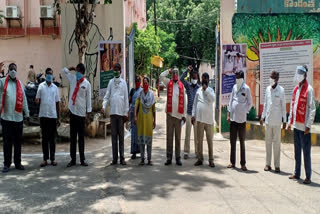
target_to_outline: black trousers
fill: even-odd
[[[113,161],[116,162],[118,161],[118,141],[119,143],[119,147],[120,159],[121,161],[124,160],[124,120],[123,116],[116,115],[112,115],[110,116],[111,120],[111,124],[112,140],[112,147],[113,157]]]
[[[12,162],[12,146],[14,146],[14,162],[15,166],[20,166],[21,164],[21,148],[22,140],[23,126],[23,122],[16,122],[3,120],[1,119],[3,138],[3,142],[4,162],[4,166],[10,167],[10,166]]]
[[[85,129],[85,117],[81,117],[73,114],[70,111],[70,153],[71,161],[75,163],[76,161],[77,139],[78,140],[78,144],[80,157],[80,161],[83,162],[85,159],[84,151],[85,149],[84,141]]]
[[[42,132],[42,146],[43,156],[43,160],[46,161],[50,158],[51,162],[55,160],[56,140],[56,136],[57,128],[56,130],[57,123],[57,119],[53,118],[40,117],[40,124]],[[49,155],[50,153],[50,157]]]
[[[245,145],[246,127],[246,123],[238,123],[231,121],[230,128],[230,140],[231,148],[230,157],[230,161],[234,166],[236,162],[236,144],[237,138],[239,135],[240,147],[240,162],[241,166],[245,165],[246,164],[245,149]]]

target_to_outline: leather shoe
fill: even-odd
[[[201,160],[197,160],[194,164],[194,166],[198,166],[203,165],[203,162]]]
[[[120,163],[122,165],[127,165],[125,160],[121,160]]]
[[[184,157],[185,161],[186,160],[189,158],[188,154],[185,154]]]
[[[142,161],[138,164],[141,166],[144,166],[145,164],[144,160],[140,160]]]
[[[44,167],[47,166],[47,161],[43,161],[40,165],[40,167]]]
[[[2,173],[6,173],[9,172],[9,167],[5,166],[4,166],[2,170]]]
[[[298,177],[294,174],[290,176],[289,179],[295,180],[299,180],[301,178],[299,177]]]
[[[268,165],[266,165],[264,169],[264,171],[271,171],[271,167]]]
[[[171,160],[167,160],[164,165],[168,166],[172,164],[172,161]]]
[[[54,160],[52,161],[51,162],[52,167],[53,166],[57,166],[57,162]]]
[[[136,154],[132,154],[131,158],[132,160],[136,159]]]
[[[20,164],[20,165],[14,167],[18,170],[25,170],[25,167],[24,166]]]
[[[152,166],[153,166],[153,164],[151,160],[149,160],[147,165]]]
[[[181,160],[176,160],[176,165],[181,166],[182,166],[182,164]]]
[[[213,168],[215,167],[215,165],[213,161],[209,161],[209,166]]]
[[[110,165],[117,165],[118,162],[114,160],[115,161],[112,161]]]
[[[278,167],[275,168],[275,173],[280,173],[280,168]]]
[[[311,184],[311,180],[307,178],[302,182],[305,184]]]
[[[244,165],[242,165],[241,168],[243,171],[247,171],[247,167]]]
[[[72,161],[70,161],[67,165],[67,167],[71,167],[76,165],[76,163]]]
[[[82,161],[81,164],[81,166],[83,166],[87,167],[88,165],[88,163],[84,161]]]

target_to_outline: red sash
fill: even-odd
[[[79,90],[80,86],[80,84],[84,81],[85,77],[82,77],[79,81],[78,80],[72,96],[73,105],[75,105],[76,101],[77,94]]]
[[[21,85],[19,80],[17,78],[16,81],[16,97],[15,112],[20,113],[18,114],[22,113],[23,107],[23,93]],[[9,80],[9,76],[7,76],[5,80],[5,82],[2,95],[2,99],[0,113],[1,114],[4,108],[5,103],[5,99],[7,91],[7,88]]]
[[[301,89],[297,106],[296,115],[296,122],[298,123],[305,124],[306,112],[307,105],[308,91],[308,83],[309,82],[305,81]],[[292,100],[292,115],[290,123],[293,124],[293,113],[296,96],[296,93],[299,87],[299,84],[294,90]]]
[[[171,79],[168,85],[167,98],[167,113],[172,113],[172,105],[173,93],[173,89],[174,83]],[[180,114],[184,114],[184,87],[181,81],[178,82],[179,86],[179,102],[178,111]]]

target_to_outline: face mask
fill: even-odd
[[[204,85],[208,86],[208,81],[207,80],[203,80],[202,83],[202,85]]]
[[[141,84],[140,82],[136,82],[135,84],[136,88],[140,88]]]
[[[147,92],[149,88],[149,85],[148,84],[144,84],[143,86],[144,92]]]
[[[303,74],[297,74],[297,79],[296,79],[298,83],[302,82],[305,78]]]
[[[274,79],[270,78],[269,82],[270,80],[270,86],[274,86],[276,83]]]
[[[16,74],[17,74],[16,70],[10,70],[9,73],[10,78],[12,79],[16,79]]]
[[[50,83],[53,81],[53,75],[49,74],[46,74],[46,81]]]
[[[81,80],[83,78],[83,74],[79,72],[76,72],[76,75],[77,81]]]
[[[196,85],[198,81],[197,79],[192,79],[191,82],[193,85]]]
[[[238,89],[242,86],[243,82],[243,80],[241,77],[240,79],[236,79],[236,84]]]
[[[174,81],[178,81],[178,75],[177,74],[173,74],[172,77],[173,82]]]
[[[114,76],[115,78],[119,78],[120,76],[120,72],[118,71],[114,71]]]

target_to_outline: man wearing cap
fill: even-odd
[[[0,109],[2,130],[3,136],[3,140],[4,166],[2,172],[5,173],[9,171],[12,160],[12,146],[14,146],[14,160],[15,168],[19,170],[24,170],[24,167],[21,163],[21,148],[23,128],[23,111],[28,119],[29,117],[29,113],[26,96],[21,81],[17,79],[17,65],[13,63],[9,65],[8,76],[4,78],[0,79],[0,95],[1,105]]]
[[[114,69],[115,77],[109,82],[105,96],[103,100],[103,104],[102,111],[104,113],[108,103],[110,106],[110,116],[111,122],[112,142],[112,146],[113,160],[111,165],[116,165],[118,162],[118,153],[120,153],[120,165],[126,165],[124,154],[124,124],[128,119],[129,107],[128,92],[127,85],[124,79],[121,78],[121,66],[119,63],[115,63]]]
[[[262,126],[265,119],[266,127],[265,141],[266,145],[266,165],[264,169],[266,172],[271,170],[272,146],[273,147],[275,172],[280,174],[280,159],[281,137],[281,125],[283,122],[283,129],[287,128],[286,127],[286,107],[285,92],[283,87],[278,84],[279,78],[279,72],[273,71],[270,77],[270,85],[266,88],[264,104],[263,112],[261,118],[260,123]]]
[[[308,84],[307,77],[307,73],[308,69],[306,65],[304,66],[298,66],[296,72],[295,80],[298,84],[293,91],[292,100],[290,105],[290,109],[289,124],[288,129],[294,128],[294,140],[295,162],[295,169],[294,174],[289,177],[289,179],[300,180],[301,170],[301,150],[303,151],[304,157],[304,166],[305,170],[306,178],[303,183],[306,184],[311,184],[311,171],[312,173],[311,164],[311,137],[310,130],[314,120],[316,111],[315,103],[314,98],[314,92],[312,86]]]
[[[250,110],[252,106],[252,99],[251,92],[249,86],[245,84],[244,79],[244,73],[245,72],[241,71],[236,73],[236,83],[233,88],[228,108],[228,112],[227,119],[228,123],[230,123],[230,142],[231,146],[230,159],[230,163],[227,168],[235,168],[236,158],[236,146],[237,136],[239,136],[241,153],[240,160],[241,168],[244,172],[248,169],[246,167],[245,146],[246,126],[246,122],[247,114]]]
[[[160,74],[160,80],[166,85],[167,91],[167,104],[166,108],[167,118],[167,160],[164,164],[167,166],[172,164],[173,150],[173,137],[175,134],[175,153],[176,163],[178,166],[182,166],[181,158],[180,154],[181,150],[181,142],[180,144],[181,136],[181,126],[185,123],[186,119],[185,117],[186,113],[187,105],[184,87],[182,82],[179,79],[179,70],[176,68],[167,70]],[[170,80],[167,76],[171,73],[172,79]]]

